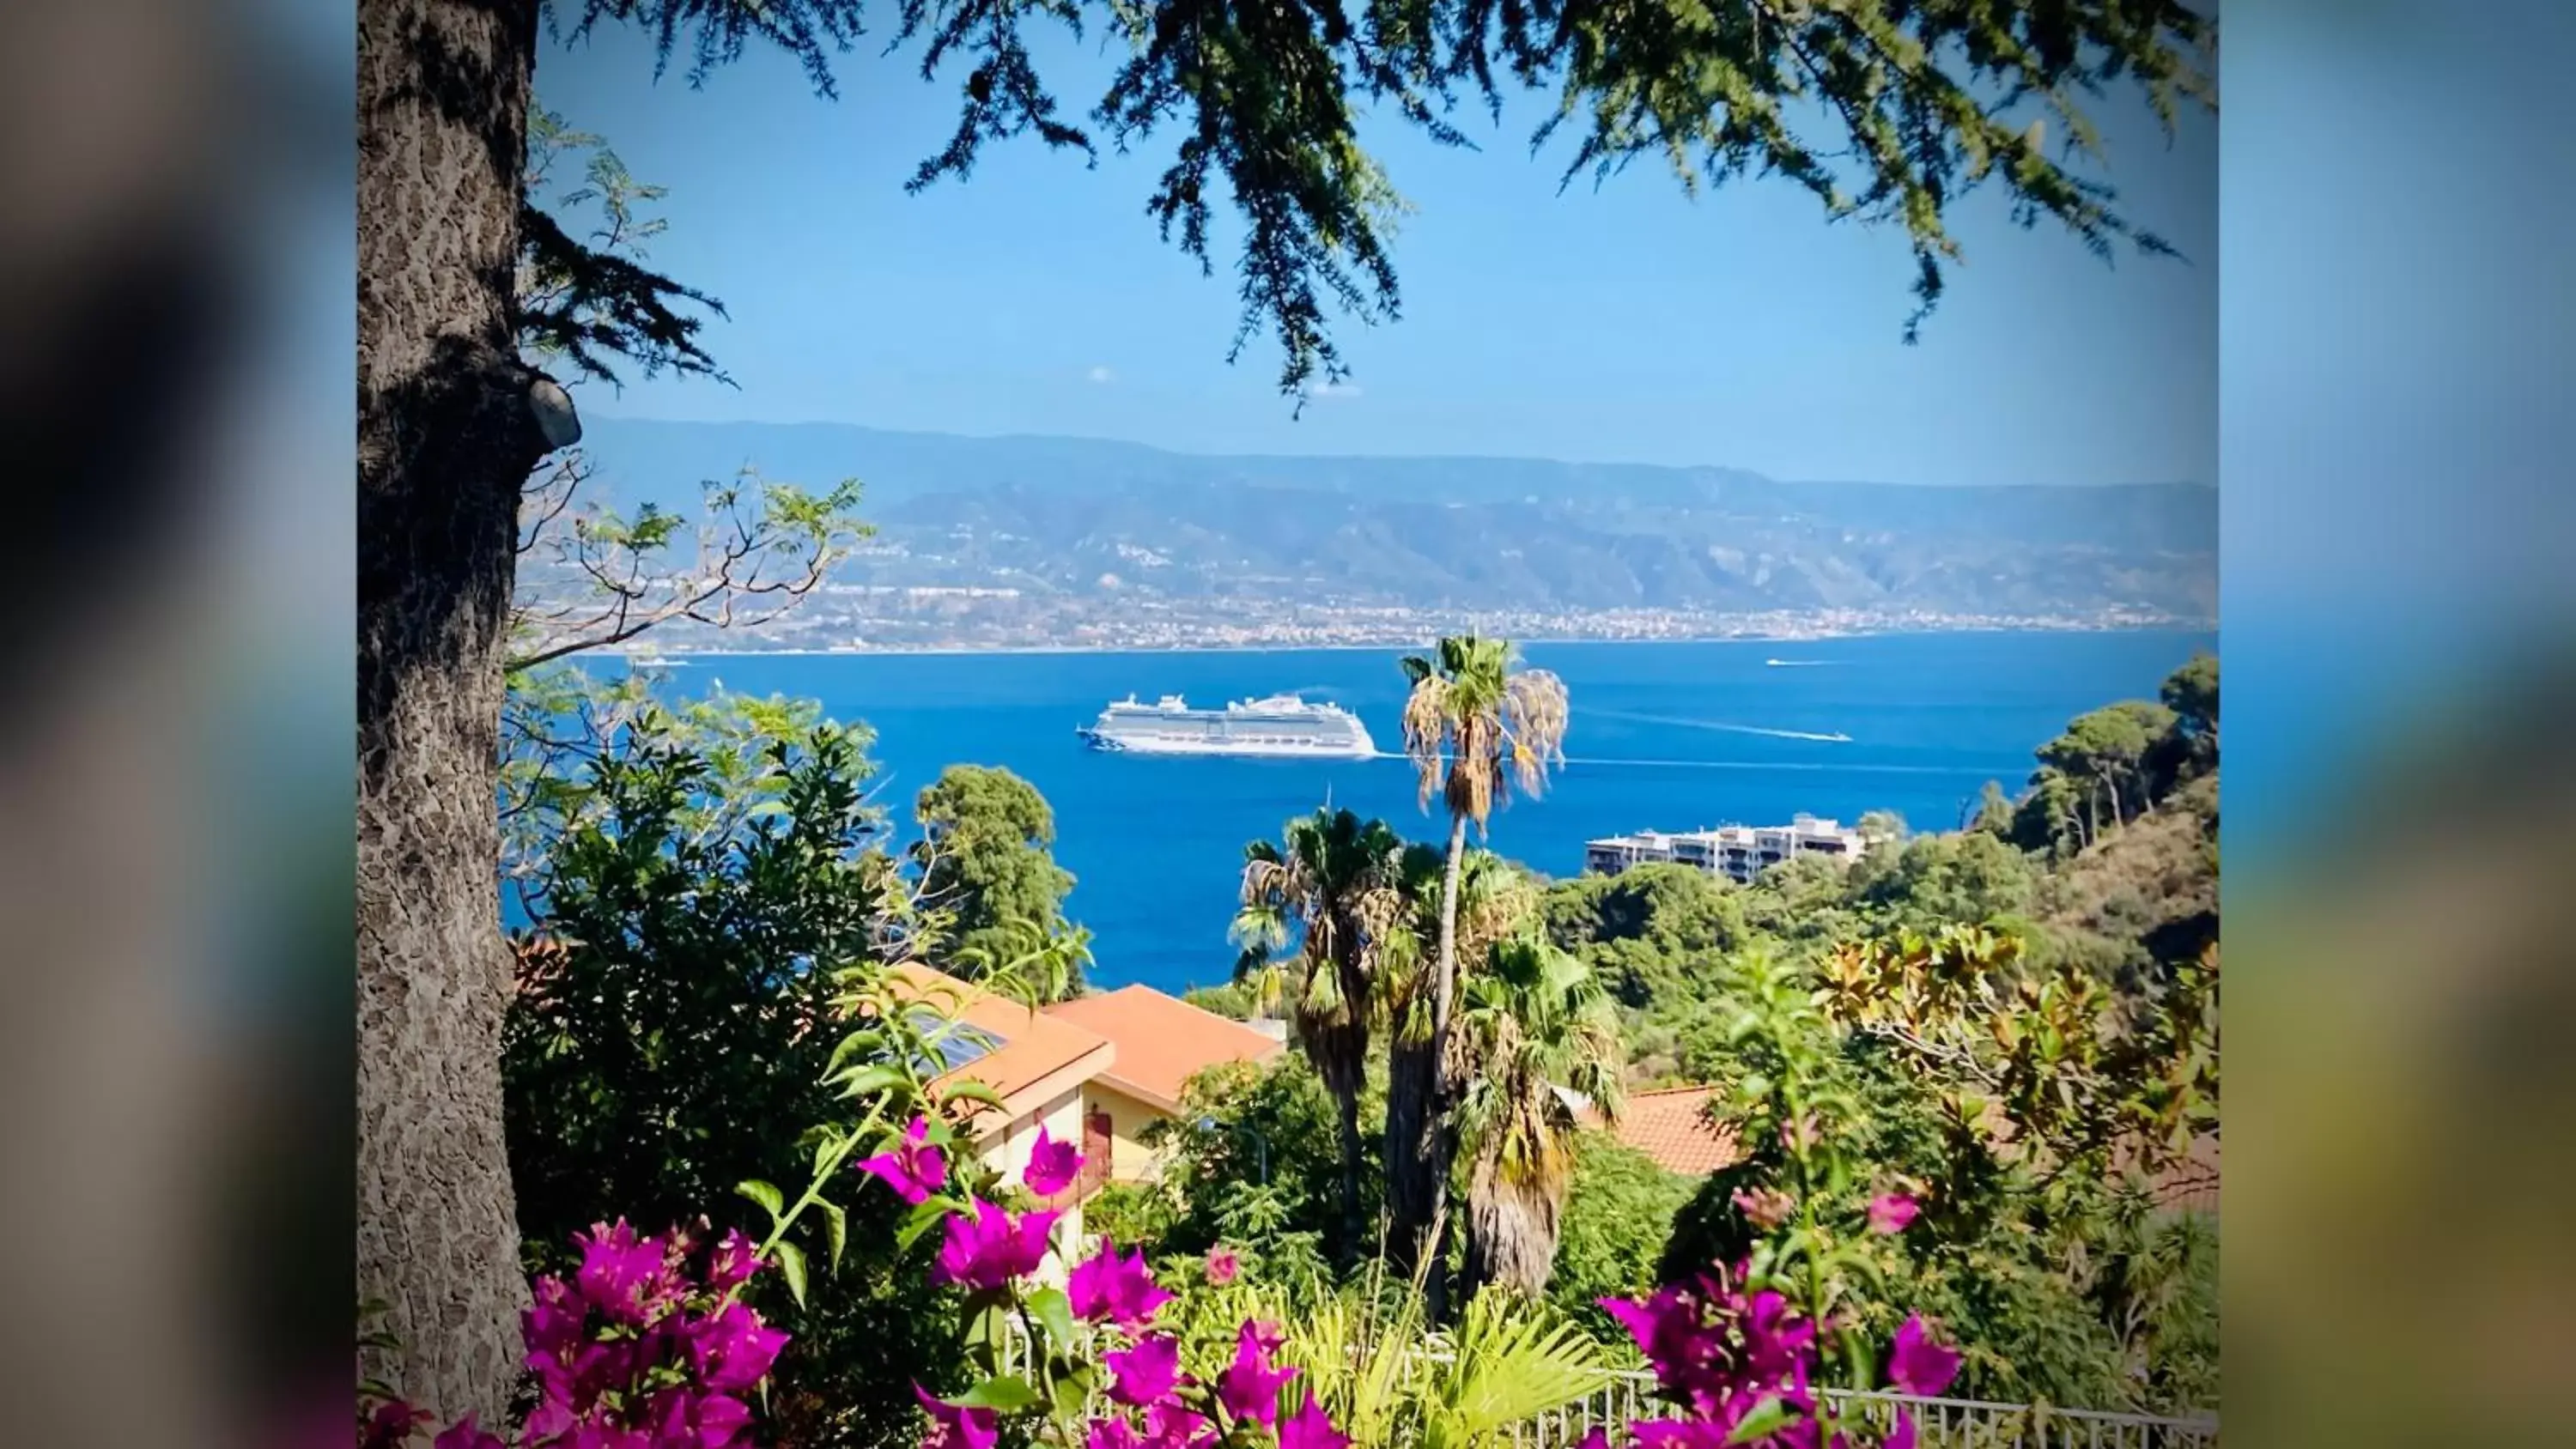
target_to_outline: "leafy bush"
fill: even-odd
[[[1577,1140],[1572,1188],[1563,1217],[1549,1299],[1602,1337],[1616,1335],[1618,1326],[1596,1306],[1601,1297],[1635,1297],[1670,1279],[1659,1273],[1662,1246],[1672,1237],[1675,1217],[1692,1196],[1692,1182],[1666,1171],[1650,1158],[1603,1132],[1587,1132]]]
[[[1181,1114],[1147,1128],[1149,1144],[1167,1154],[1162,1179],[1173,1213],[1152,1248],[1160,1254],[1198,1255],[1222,1243],[1242,1251],[1255,1277],[1283,1273],[1317,1275],[1338,1246],[1340,1171],[1336,1106],[1312,1066],[1296,1054],[1284,1054],[1264,1065],[1229,1063],[1203,1072],[1185,1089]],[[1382,1173],[1363,1173],[1363,1221],[1374,1223],[1380,1210]],[[1383,1121],[1383,1086],[1374,1079],[1362,1098],[1362,1122]]]
[[[866,800],[865,734],[774,705],[736,731],[704,713],[641,710],[578,772],[547,787],[560,830],[539,862],[536,921],[520,938],[521,981],[504,1029],[505,1119],[529,1271],[570,1272],[573,1234],[620,1211],[641,1224],[671,1226],[707,1211],[717,1232],[757,1227],[732,1189],[743,1179],[796,1180],[811,1167],[811,1132],[847,1108],[823,1078],[836,1036],[820,1029],[841,990],[834,968],[881,963],[902,946],[907,894],[896,863],[883,851],[884,824]],[[940,1332],[954,1305],[927,1281],[929,1248],[892,1245],[899,1213],[879,1196],[853,1207],[852,1241],[873,1245],[842,1260],[833,1292],[796,1305],[773,1275],[751,1288],[755,1303],[794,1336],[768,1397],[771,1427],[803,1444],[880,1444],[908,1437],[917,1413],[905,1378],[953,1389],[959,1370]]]

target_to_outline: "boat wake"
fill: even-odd
[[[1688,728],[1778,738],[1837,743],[1851,743],[1853,738],[1840,732],[1827,733],[1741,725],[1717,721],[1695,720],[1609,711],[1591,711],[1595,716],[1671,727]]]
[[[1824,660],[1801,660],[1768,658],[1764,661],[1767,667],[1822,667],[1835,662]]]
[[[1623,768],[1836,772],[1919,775],[1946,775],[1964,778],[1993,772],[1944,766],[1876,763],[1836,763],[1809,761],[1761,761],[1567,756],[1561,763],[1567,766]],[[1406,754],[1380,751],[1370,758],[1389,761],[1410,759]]]
[[[1836,772],[1970,776],[1980,772],[1944,766],[1892,764],[1772,761],[1701,760],[1588,757],[1568,756],[1564,764],[1592,767],[1719,769],[1727,770]]]

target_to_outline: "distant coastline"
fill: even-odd
[[[775,657],[866,658],[901,657],[1232,654],[1302,652],[1379,652],[1422,647],[1430,639],[1419,636],[1368,642],[1305,643],[1295,642],[1124,644],[869,645],[844,648],[816,648],[796,646],[705,649],[610,645],[583,652],[649,661]],[[2210,632],[2219,628],[2216,620],[2171,619],[2150,621],[2053,624],[1989,624],[1903,628],[1858,628],[1812,632],[1653,637],[1533,636],[1513,641],[1523,646],[1616,645],[1621,646],[1814,643],[1856,639],[1932,636]]]

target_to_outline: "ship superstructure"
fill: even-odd
[[[1082,738],[1094,749],[1150,754],[1287,757],[1368,758],[1378,753],[1373,740],[1358,716],[1332,703],[1310,703],[1293,693],[1235,702],[1219,708],[1192,708],[1181,695],[1167,695],[1150,705],[1131,697],[1106,707],[1095,722],[1078,730]]]

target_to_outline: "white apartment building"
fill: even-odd
[[[1733,825],[1687,832],[1645,831],[1587,841],[1585,869],[1610,876],[1640,863],[1667,862],[1685,864],[1747,884],[1762,870],[1797,855],[1817,855],[1846,860],[1859,856],[1866,842],[1859,831],[1832,820],[1801,813],[1787,826],[1755,827]]]

